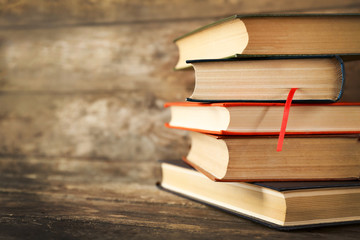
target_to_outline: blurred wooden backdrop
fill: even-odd
[[[178,158],[187,152],[188,144],[185,132],[166,129],[162,126],[169,118],[169,111],[163,108],[163,104],[168,101],[183,101],[193,89],[193,71],[175,72],[172,69],[177,59],[177,49],[171,40],[189,31],[220,18],[237,13],[287,12],[292,11],[331,12],[358,12],[360,4],[359,0],[304,0],[300,1],[280,0],[221,0],[215,1],[169,0],[105,0],[101,1],[89,0],[68,0],[56,1],[34,0],[30,1],[18,0],[0,0],[0,154],[6,157],[21,156],[92,158],[125,161],[155,161],[159,159]],[[359,75],[359,68],[354,65],[348,69],[349,74]]]

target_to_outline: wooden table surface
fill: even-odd
[[[110,161],[105,159],[81,159],[59,158],[23,157],[11,157],[1,156],[0,161],[0,239],[143,239],[317,239],[321,238],[330,239],[360,239],[360,225],[351,225],[284,232],[277,231],[252,222],[188,200],[157,189],[155,182],[160,179],[160,168],[157,162]]]

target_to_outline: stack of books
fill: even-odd
[[[167,127],[189,130],[192,141],[189,153],[182,161],[166,161],[161,163],[162,173],[161,188],[221,209],[279,229],[292,229],[337,224],[360,222],[360,103],[341,102],[345,79],[344,62],[360,57],[360,14],[324,15],[303,14],[299,15],[281,15],[235,16],[221,20],[189,33],[175,40],[179,50],[179,60],[175,69],[181,69],[193,66],[195,73],[195,86],[192,96],[185,102],[167,103],[166,107],[170,108],[172,117]]]

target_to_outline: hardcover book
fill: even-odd
[[[291,88],[299,88],[294,97],[292,102],[303,101],[311,101],[334,102],[339,100],[342,95],[345,75],[343,62],[340,57],[336,56],[303,58],[273,58],[239,59],[213,60],[197,60],[187,61],[194,67],[195,73],[195,87],[191,97],[186,101],[211,102],[226,102],[233,101],[240,102],[253,101],[258,102],[262,101],[281,102],[286,100],[288,93]]]
[[[234,183],[214,182],[205,177],[200,173],[178,161],[179,162],[164,162],[161,164],[162,174],[162,179],[158,186],[166,190],[188,198],[252,220],[281,230],[289,230],[293,229],[329,225],[356,223],[360,221],[360,181],[306,182],[261,182],[243,183],[245,182]]]
[[[171,119],[167,126],[172,128],[176,128],[221,135],[275,135],[279,134],[284,110],[284,103],[214,103],[210,104],[190,102],[165,103],[165,107],[169,107],[171,111]],[[360,103],[334,103],[330,104],[292,104],[291,107],[286,129],[286,134],[349,134],[360,133]]]
[[[203,59],[214,59],[240,56],[289,55],[318,55],[325,54],[356,55],[360,54],[360,14],[286,14],[282,15],[276,14],[267,14],[265,15],[235,15],[215,22],[206,26],[200,28],[176,39],[175,42],[179,50],[179,59],[175,69],[180,69],[188,67],[186,60]]]
[[[214,181],[301,181],[348,180],[360,178],[360,146],[359,135],[295,135],[287,136],[284,142],[283,150],[280,152],[276,151],[276,147],[278,139],[277,136],[220,136],[205,134],[194,132],[190,132],[191,140],[191,147],[187,157],[183,159],[190,165]]]

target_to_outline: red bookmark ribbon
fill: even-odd
[[[291,89],[288,94],[284,109],[283,117],[280,131],[278,141],[277,150],[278,152],[282,151],[282,148],[286,130],[291,104],[295,93],[298,88],[291,88]]]

